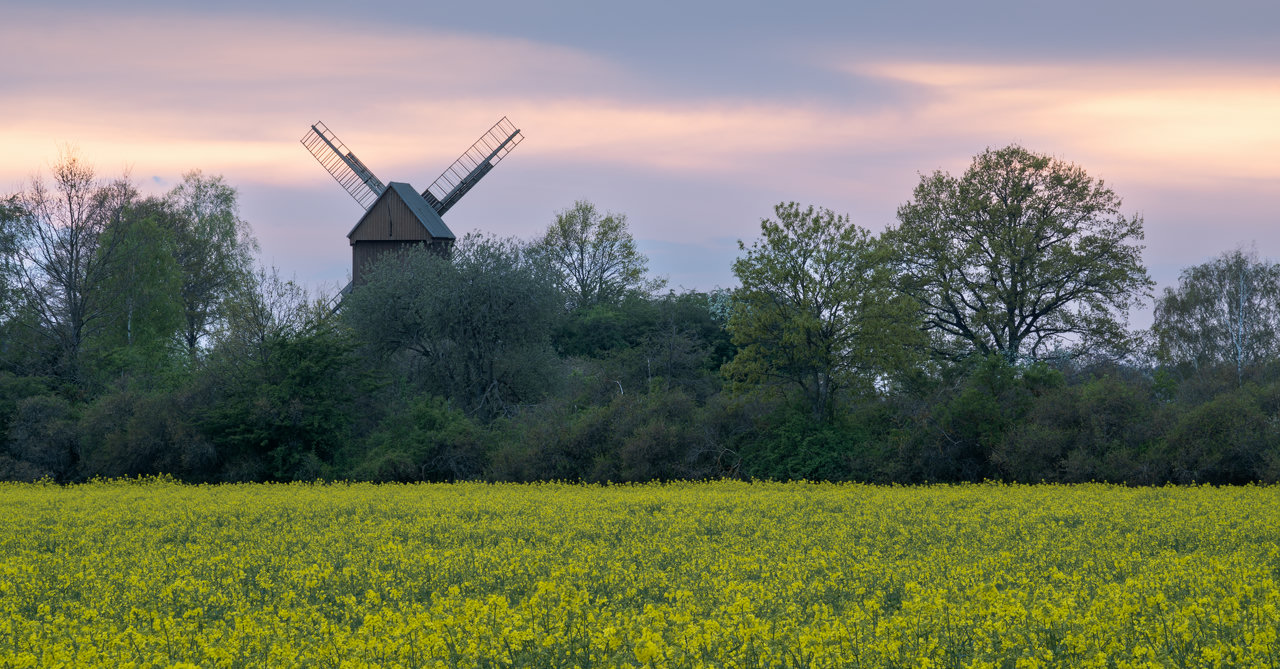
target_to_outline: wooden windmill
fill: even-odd
[[[311,126],[300,142],[366,211],[347,236],[353,253],[352,282],[340,293],[339,298],[364,281],[369,263],[382,254],[420,245],[447,251],[456,238],[441,217],[524,138],[519,130],[504,116],[470,147],[425,190],[419,193],[407,183],[391,182],[384,185],[321,121]]]

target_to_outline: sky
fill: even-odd
[[[241,216],[253,226],[264,263],[322,292],[346,285],[352,260],[345,236],[363,211],[298,143],[310,124],[322,120],[383,181],[406,181],[423,190],[472,142],[504,115],[522,130],[525,140],[444,218],[458,236],[473,231],[531,239],[579,199],[624,215],[653,272],[678,289],[730,288],[739,239],[750,244],[777,202],[792,201],[829,208],[876,233],[886,228],[923,175],[938,170],[960,175],[978,152],[1014,143],[1079,165],[1123,197],[1125,212],[1145,219],[1144,262],[1160,286],[1174,285],[1181,269],[1242,245],[1255,244],[1260,257],[1280,257],[1280,2],[1082,1],[1063,3],[920,0],[803,2],[430,2],[394,0],[367,7],[352,2],[296,1],[10,3],[0,4],[0,194],[19,190],[70,145],[106,179],[126,174],[146,193],[164,193],[192,169],[221,175],[239,191]]]

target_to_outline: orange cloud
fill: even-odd
[[[1259,69],[1171,63],[1039,65],[986,65],[901,62],[846,66],[848,72],[916,85],[932,93],[929,102],[913,110],[913,122],[924,135],[1003,137],[1002,142],[1018,139],[1036,149],[1039,143],[1069,150],[1071,159],[1092,164],[1096,160],[1146,179],[1202,182],[1223,179],[1273,179],[1280,176],[1280,162],[1274,158],[1280,151],[1280,74]]]

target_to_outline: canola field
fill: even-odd
[[[0,667],[90,666],[331,667],[1002,667],[1277,666],[1280,662],[1280,487],[1156,488],[979,485],[904,487],[723,482],[632,486],[319,484],[196,486],[150,482],[101,482],[75,486],[0,484]]]

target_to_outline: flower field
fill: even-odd
[[[1280,489],[1274,487],[1129,489],[1109,486],[943,486],[919,488],[726,482],[640,486],[514,485],[257,485],[191,486],[155,481],[95,483],[77,486],[0,484],[0,666],[513,666],[572,667],[661,666],[793,667],[1276,666],[1280,663]]]

